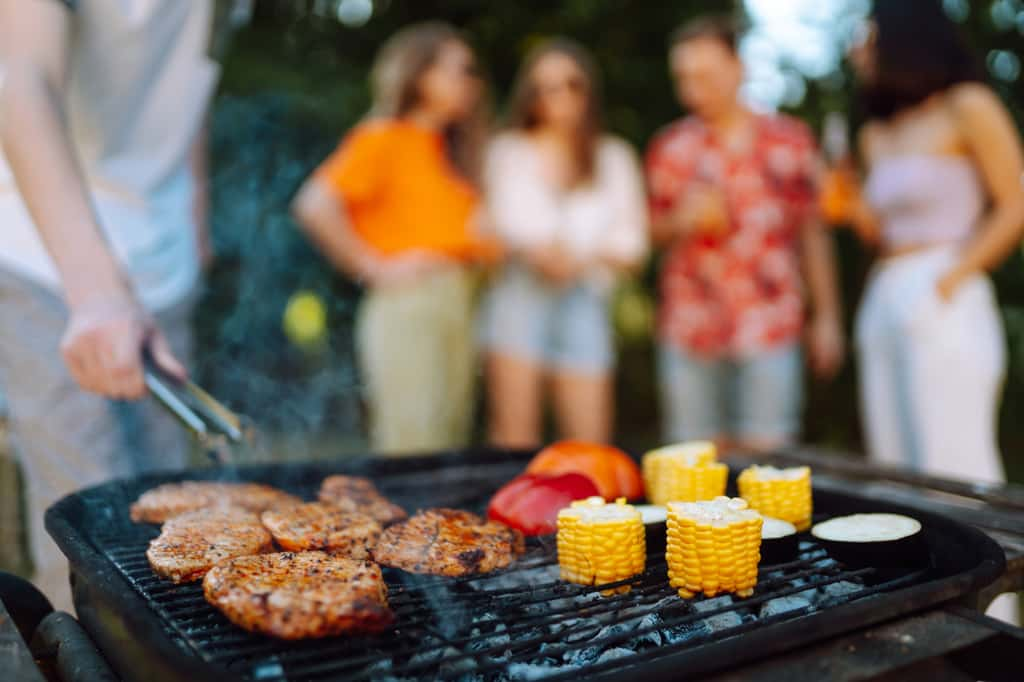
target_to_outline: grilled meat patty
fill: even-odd
[[[278,510],[269,510],[261,513],[262,522],[282,549],[295,552],[310,550],[319,550],[356,559],[368,559],[372,548],[380,538],[382,527],[376,520],[362,513],[349,512],[323,502],[314,502]]]
[[[207,481],[187,481],[183,482],[163,484],[146,492],[131,506],[130,513],[131,519],[136,522],[161,523],[182,513],[210,507],[234,507],[256,512],[300,504],[302,500],[270,486],[254,483],[231,483]]]
[[[258,516],[249,511],[231,508],[208,508],[185,513],[167,521],[163,526],[160,535],[151,542],[146,554],[152,568],[159,575],[176,583],[190,582],[202,578],[211,567],[225,559],[262,553],[273,550],[271,535],[262,525]]]
[[[391,502],[379,492],[372,482],[366,478],[341,475],[332,475],[323,480],[319,493],[319,500],[350,512],[359,512],[370,516],[382,524],[387,525],[407,518],[407,513],[399,506]]]
[[[206,575],[203,584],[206,600],[220,610],[234,623],[244,629],[290,640],[323,637],[348,633],[375,633],[387,628],[395,619],[386,601],[387,590],[379,566],[370,562],[313,552],[294,553],[287,552],[231,559],[218,565]]]
[[[497,522],[487,521],[474,514],[458,510],[441,508],[420,511],[408,520],[386,528],[373,552],[374,559],[384,565],[416,573],[450,576],[459,576],[487,572],[508,566],[516,556],[524,551],[524,538],[520,532]]]

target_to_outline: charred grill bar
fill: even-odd
[[[666,583],[664,557],[651,550],[646,572],[629,581],[629,593],[603,598],[596,589],[559,582],[553,542],[535,542],[512,568],[495,574],[454,579],[414,576],[388,570],[391,603],[397,618],[394,628],[380,636],[287,643],[249,634],[235,627],[205,602],[198,584],[175,586],[154,577],[143,553],[156,528],[130,524],[126,508],[145,489],[179,476],[110,483],[69,497],[49,511],[48,526],[70,559],[76,602],[82,622],[125,679],[154,680],[489,679],[554,679],[646,677],[659,680],[701,674],[772,654],[955,599],[982,588],[1003,572],[1003,558],[998,546],[978,531],[932,514],[822,489],[815,498],[817,512],[830,515],[885,509],[912,513],[926,523],[933,567],[883,579],[871,568],[851,570],[831,560],[817,544],[805,539],[796,562],[764,567],[754,597],[680,600]],[[408,508],[443,505],[480,510],[492,492],[521,469],[526,459],[522,454],[484,452],[467,455],[401,460],[366,459],[319,465],[274,465],[228,472],[241,479],[269,482],[310,498],[323,476],[340,471],[371,476],[385,493]],[[216,472],[202,471],[190,475],[209,477]]]

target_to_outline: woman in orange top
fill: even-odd
[[[296,218],[327,258],[342,271],[365,284],[368,290],[359,310],[356,332],[359,360],[368,392],[371,444],[379,452],[398,453],[456,448],[466,444],[473,402],[474,363],[471,268],[488,250],[475,229],[478,201],[476,182],[482,140],[485,132],[481,86],[473,53],[463,38],[446,24],[430,23],[410,27],[395,35],[382,49],[371,74],[375,103],[367,120],[355,128],[299,191],[293,207]]]

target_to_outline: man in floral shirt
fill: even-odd
[[[754,114],[738,100],[743,71],[731,22],[724,19],[703,19],[679,29],[670,43],[670,66],[680,100],[693,114],[665,128],[651,143],[647,157],[654,241],[666,249],[662,270],[659,321],[660,354],[659,368],[666,436],[669,440],[714,439],[722,446],[762,450],[790,444],[798,435],[802,402],[802,337],[806,326],[807,358],[818,376],[832,376],[842,362],[843,346],[832,244],[816,216],[818,159],[812,134],[804,124],[787,116]],[[805,288],[811,316],[805,321]]]

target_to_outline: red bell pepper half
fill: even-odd
[[[598,488],[589,477],[578,473],[567,473],[553,476],[531,474],[522,474],[497,491],[491,500],[487,511],[489,518],[503,523],[528,535],[542,535],[556,532],[558,512],[577,500],[599,495]]]

